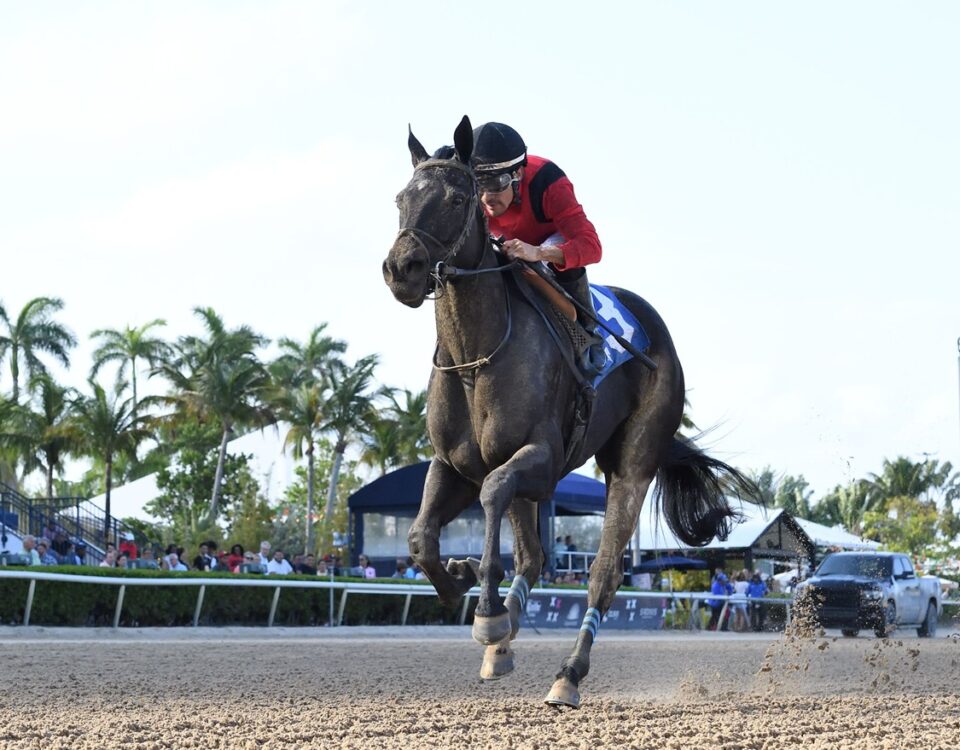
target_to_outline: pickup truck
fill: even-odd
[[[800,609],[809,608],[821,627],[840,628],[844,636],[855,637],[862,628],[873,629],[877,637],[885,638],[898,628],[916,628],[920,637],[935,636],[938,619],[942,611],[942,597],[939,579],[929,576],[917,577],[908,555],[884,552],[839,552],[827,556],[809,579],[798,584],[795,593],[795,603]]]

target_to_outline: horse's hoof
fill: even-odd
[[[566,678],[562,677],[555,681],[544,701],[546,704],[560,707],[564,706],[576,709],[580,708],[580,696],[578,691],[571,681]]]
[[[486,647],[480,672],[481,680],[494,680],[506,675],[514,670],[514,655],[509,645],[509,639],[503,642]]]
[[[509,612],[505,611],[499,615],[492,617],[474,616],[472,631],[473,638],[482,645],[489,646],[497,644],[509,638],[512,627]]]

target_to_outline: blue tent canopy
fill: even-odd
[[[420,506],[426,475],[430,462],[426,461],[393,471],[363,487],[348,498],[348,507],[352,513],[387,512],[399,515],[415,515]],[[560,480],[553,498],[557,514],[585,514],[602,513],[605,506],[605,487],[603,483],[589,477],[571,473]]]
[[[653,558],[633,567],[633,572],[655,572],[670,569],[680,570],[707,569],[708,565],[706,561],[679,556],[665,556]]]
[[[393,471],[361,488],[348,498],[350,525],[354,548],[358,550],[364,547],[364,515],[369,514],[379,514],[411,517],[415,516],[420,507],[429,460]],[[538,513],[539,536],[545,550],[551,549],[552,516],[563,515],[603,514],[605,506],[605,487],[603,483],[589,477],[571,473],[561,479],[552,498],[539,504]],[[482,511],[478,500],[464,514],[480,516]]]

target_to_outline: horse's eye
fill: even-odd
[[[457,194],[452,197],[452,202],[455,207],[461,207],[465,202],[465,197],[461,194]]]

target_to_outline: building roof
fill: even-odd
[[[880,543],[852,534],[844,530],[840,526],[830,527],[801,518],[795,518],[796,521],[818,547],[838,547],[844,550],[858,551],[867,550],[875,550],[880,547]]]
[[[352,512],[392,512],[396,514],[414,514],[420,506],[426,476],[430,461],[425,461],[395,470],[362,487],[349,497],[348,506]],[[553,498],[558,514],[602,514],[605,506],[605,487],[603,483],[590,477],[572,473],[560,479]]]

